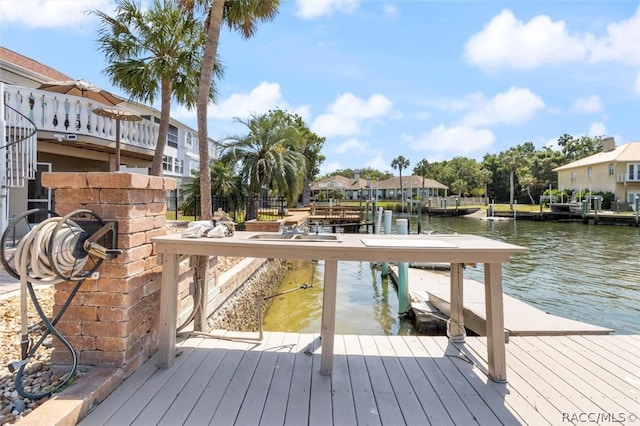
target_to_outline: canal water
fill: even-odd
[[[613,329],[618,334],[640,334],[640,228],[624,226],[584,225],[580,223],[565,223],[504,220],[489,221],[467,218],[425,217],[421,229],[441,233],[475,234],[530,248],[528,253],[512,255],[511,262],[503,266],[503,282],[504,292],[549,313]],[[402,335],[418,333],[409,321],[399,318],[397,294],[393,283],[381,279],[379,270],[366,262],[339,262],[336,320],[336,334]],[[292,261],[287,275],[278,292],[293,291],[276,297],[264,320],[264,330],[316,333],[320,331],[322,300],[323,262]],[[465,277],[483,282],[483,266],[465,267]],[[417,221],[415,217],[410,219],[412,233],[416,233]]]

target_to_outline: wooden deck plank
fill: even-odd
[[[410,425],[427,424],[428,420],[427,416],[417,397],[412,385],[387,336],[373,336],[374,342],[377,348],[388,376],[405,423]]]
[[[138,426],[147,424],[157,424],[163,416],[168,407],[170,407],[176,398],[182,391],[201,367],[202,362],[211,351],[216,343],[207,339],[199,338],[189,340],[194,343],[195,349],[189,354],[185,360],[179,367],[176,372],[163,386],[163,392],[156,393],[132,423],[133,426]]]
[[[408,378],[411,383],[412,388],[424,411],[430,424],[434,425],[445,426],[454,424],[451,418],[445,409],[432,384],[421,369],[407,344],[406,339],[393,339],[392,342],[394,350],[398,357]]]
[[[295,362],[295,352],[299,338],[298,334],[292,333],[285,333],[280,346],[277,350],[277,358],[271,382],[262,413],[261,423],[271,425],[280,425],[284,424],[292,375]]]
[[[159,369],[134,392],[117,411],[115,411],[105,424],[108,425],[115,425],[132,424],[139,415],[142,410],[151,400],[155,395],[157,389],[164,387],[167,382],[171,380],[174,375],[177,374],[183,364],[189,360],[190,356],[196,348],[199,342],[195,343],[190,341],[185,341],[185,344],[176,351],[177,357],[174,364],[175,368],[169,369]]]
[[[640,367],[640,344],[637,350],[635,372],[624,368],[620,365],[619,360],[614,357],[594,352],[589,351],[589,346],[586,346],[582,339],[567,338],[565,342],[564,338],[562,341],[573,349],[595,369],[603,369],[603,374],[612,376],[613,381],[619,389],[624,389],[624,386],[629,386],[628,391],[640,397]],[[592,341],[587,338],[586,344]]]
[[[463,375],[457,374],[457,367],[453,364],[454,359],[448,356],[445,352],[435,341],[438,337],[427,339],[419,339],[427,351],[434,359],[437,365],[441,370],[463,402],[473,414],[475,420],[481,425],[490,424],[499,424],[499,420],[494,413],[490,410],[485,401],[477,394],[473,388],[467,381]],[[467,371],[467,374],[474,374],[471,370],[471,365],[465,362]],[[440,339],[447,339],[443,337]]]
[[[240,407],[235,423],[239,425],[248,425],[259,424],[274,372],[278,356],[277,350],[280,346],[284,337],[284,333],[267,333],[260,348],[262,352],[244,399]]]
[[[347,361],[352,389],[353,399],[356,416],[358,424],[377,425],[381,424],[377,405],[371,382],[358,336],[354,335],[345,335],[343,337],[345,348],[347,354]]]
[[[149,360],[82,421],[79,425],[126,424],[173,425],[234,424],[239,426],[297,424],[347,425],[414,424],[557,424],[570,423],[565,416],[580,413],[616,413],[635,414],[640,408],[640,363],[632,375],[628,370],[638,339],[623,336],[512,337],[507,349],[508,384],[495,383],[487,378],[486,338],[467,337],[466,342],[453,348],[445,337],[415,336],[336,336],[334,376],[319,376],[319,342],[313,334],[267,333],[262,343],[190,338],[181,344],[180,355],[170,369],[157,369],[154,360]],[[459,349],[473,364],[448,355],[460,355]],[[621,356],[605,356],[610,349]],[[314,355],[303,353],[310,348]]]
[[[381,422],[390,425],[403,423],[402,418],[402,413],[389,378],[383,364],[372,336],[358,336],[363,352],[365,363],[371,383],[372,388],[376,401]]]
[[[432,357],[420,341],[424,339],[429,339],[432,337],[405,336],[405,339],[412,353],[425,375],[429,380],[448,414],[455,424],[466,425],[477,423],[474,417],[440,369],[436,364],[435,358]]]
[[[230,425],[234,424],[241,407],[259,361],[263,352],[260,344],[244,342],[243,346],[233,349],[244,353],[221,400],[219,405],[210,421],[210,424],[217,425]]]
[[[308,423],[310,426],[323,425],[333,425],[333,403],[331,394],[332,388],[332,376],[320,374],[321,370],[321,349],[319,333],[313,341],[314,343],[312,359],[312,363],[311,388],[309,406],[309,416]]]
[[[244,354],[243,348],[245,344],[235,341],[227,348],[222,349],[224,352],[221,362],[216,366],[215,370],[186,420],[185,424],[199,425],[208,424],[218,408],[221,401]]]
[[[562,417],[562,412],[576,412],[577,406],[570,401],[563,395],[545,381],[541,376],[531,369],[529,365],[518,357],[518,353],[510,352],[511,345],[507,345],[507,358],[509,369],[507,388],[506,392],[517,391],[527,403],[531,407],[542,415],[548,423],[557,424]],[[478,358],[486,357],[486,345],[483,339],[466,338],[465,346],[471,348]]]
[[[334,370],[331,379],[331,389],[332,405],[333,409],[332,416],[334,423],[353,425],[357,424],[357,420],[351,379],[343,335],[336,335],[334,341]]]
[[[640,378],[640,342],[636,343],[630,340],[626,346],[622,345],[615,346],[617,350],[612,350],[612,346],[611,341],[618,341],[625,342],[617,337],[615,339],[591,338],[588,339],[584,336],[575,336],[574,341],[582,345],[591,354],[615,363],[619,367],[625,369],[628,373]]]
[[[308,354],[309,349],[315,346],[313,342],[315,336],[311,334],[300,334],[295,350],[295,359],[294,363],[284,424],[295,426],[308,423],[309,415],[309,405],[311,381],[313,362],[311,354]]]
[[[584,357],[581,350],[574,351],[572,347],[566,344],[568,339],[564,338],[551,340],[539,336],[538,340],[557,352],[557,354],[550,354],[554,359],[557,357],[559,363],[574,363],[573,372],[579,376],[594,389],[604,394],[604,398],[613,413],[616,407],[610,404],[612,403],[619,407],[618,412],[633,406],[640,406],[640,398],[636,395],[635,399],[620,387],[629,385],[613,374],[603,368],[601,365],[591,362],[588,358]]]
[[[112,392],[109,396],[107,400],[95,407],[90,413],[92,419],[90,425],[95,426],[106,424],[109,418],[122,407],[131,396],[135,394],[144,383],[152,377],[158,369],[156,365],[156,357],[153,357],[141,366],[130,376],[126,379],[118,386],[117,391]],[[79,424],[85,426],[90,424],[82,420]]]
[[[231,345],[232,341],[224,340],[206,339],[210,342],[203,342],[203,348],[207,348],[210,345],[215,348],[208,351],[207,355],[198,368],[194,370],[194,374],[181,392],[177,395],[160,420],[158,424],[165,426],[172,426],[178,424],[182,424],[188,417],[191,411],[200,397],[203,390],[207,385],[225,355],[226,351]]]
[[[540,367],[537,372],[562,392],[570,397],[578,406],[579,412],[599,412],[603,410],[608,410],[614,406],[604,399],[596,400],[592,398],[591,386],[588,382],[578,375],[573,372],[576,367],[575,362],[561,364],[540,347],[530,343],[533,339],[517,339],[513,343],[534,358]]]
[[[507,425],[511,424],[516,425],[527,423],[539,425],[550,423],[518,393],[510,389],[507,383],[498,383],[490,379],[487,373],[488,369],[485,361],[463,344],[454,344],[442,339],[435,339],[436,344],[452,359],[454,364],[481,398],[485,401],[491,410],[500,420],[502,424]]]

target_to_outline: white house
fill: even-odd
[[[118,105],[133,111],[144,119],[140,121],[120,121],[119,157],[116,153],[116,120],[96,114],[97,108],[112,106],[90,97],[83,90],[80,96],[55,92],[42,86],[53,82],[72,81],[76,79],[39,62],[0,46],[0,140],[8,141],[0,149],[8,158],[7,164],[0,165],[0,230],[5,229],[9,218],[33,208],[54,209],[51,192],[40,185],[39,174],[46,171],[135,171],[146,174],[153,158],[157,137],[160,112],[148,106],[126,101]],[[172,118],[165,150],[164,175],[176,178],[179,187],[191,177],[191,170],[199,168],[197,131]],[[214,143],[210,139],[210,152]],[[117,156],[120,160],[116,166]]]

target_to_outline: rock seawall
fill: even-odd
[[[252,274],[250,278],[229,297],[220,307],[209,316],[208,325],[210,329],[221,329],[239,331],[258,331],[258,309],[257,304],[259,300],[276,292],[287,271],[287,261],[282,259],[271,259]],[[262,302],[262,309],[263,315],[272,302],[268,300]]]

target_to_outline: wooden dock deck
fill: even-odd
[[[262,343],[198,338],[193,337],[180,342],[181,354],[170,369],[156,369],[154,358],[149,360],[81,421],[80,425],[327,425],[443,425],[600,424],[636,424],[640,409],[640,336],[585,336],[513,337],[507,347],[508,383],[496,383],[487,379],[486,338],[469,336],[463,344],[452,344],[444,337],[338,335],[335,339],[335,360],[333,376],[320,376],[320,347],[317,335],[267,332]]]
[[[504,316],[504,326],[511,336],[540,336],[577,334],[581,335],[610,334],[614,330],[550,314],[508,295],[503,294]],[[419,299],[427,300],[440,311],[448,315],[451,295],[449,278],[446,273],[413,268],[409,268],[409,274],[408,279],[410,292]],[[474,280],[465,278],[463,295],[464,319],[465,326],[481,336],[486,335],[486,318],[484,285]],[[396,267],[391,266],[391,272]]]

